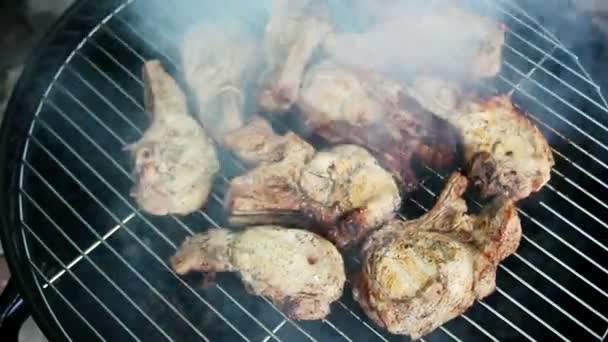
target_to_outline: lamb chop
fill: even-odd
[[[472,305],[475,299],[481,299],[494,291],[497,264],[517,249],[521,235],[521,225],[512,201],[504,197],[497,198],[478,215],[468,215],[466,203],[461,197],[467,186],[467,178],[455,173],[448,181],[446,187],[435,206],[420,218],[410,221],[393,220],[374,232],[365,243],[362,250],[362,270],[356,277],[353,290],[354,296],[371,319],[394,334],[408,335],[414,340],[430,332],[444,323],[460,315]]]
[[[452,2],[438,5],[417,2],[389,1],[367,3],[363,20],[373,22],[366,31],[353,33],[343,32],[330,34],[324,42],[323,49],[331,58],[343,64],[360,69],[380,71],[387,73],[424,71],[438,75],[472,81],[495,76],[500,70],[503,44],[505,40],[505,26],[493,20],[457,6]]]
[[[284,136],[273,135],[265,142],[270,146],[278,146],[272,154],[261,148],[262,155],[280,157],[279,161],[274,160],[263,163],[245,174],[232,180],[225,201],[230,223],[242,225],[263,224],[294,224],[315,229],[343,249],[357,242],[368,233],[392,217],[400,204],[399,190],[391,174],[384,170],[367,150],[355,145],[339,145],[323,151],[316,152],[313,147],[291,132]]]
[[[554,160],[549,144],[537,127],[528,119],[522,111],[513,104],[509,95],[502,95],[485,99],[481,99],[472,94],[466,94],[457,83],[429,77],[419,77],[407,91],[428,109],[453,124],[459,131],[463,138],[464,152],[468,175],[484,198],[504,194],[516,201],[527,197],[532,193],[539,191],[549,180]]]
[[[242,91],[244,84],[255,70],[257,51],[255,38],[243,27],[239,23],[227,21],[220,25],[211,23],[200,24],[187,34],[182,44],[181,52],[183,71],[186,80],[198,102],[198,118],[212,135],[216,142],[222,144],[224,134],[235,129],[242,127],[244,122],[243,111],[245,97]]]
[[[345,274],[342,256],[330,242],[313,233],[298,229],[289,229],[277,226],[259,226],[240,231],[232,231],[225,229],[212,229],[204,233],[197,234],[183,243],[171,261],[173,269],[180,275],[195,271],[204,272],[238,272],[248,292],[255,295],[266,296],[288,316],[293,319],[304,320],[322,319],[330,313],[330,304],[341,297],[345,280]]]
[[[280,0],[273,0],[271,17],[266,28],[265,38],[266,60],[266,71],[262,78],[261,90],[258,100],[258,105],[262,110],[270,112],[286,112],[297,99],[303,72],[314,52],[331,28],[327,20],[327,10],[321,0],[298,0],[294,1]]]
[[[179,214],[188,214],[200,208],[206,203],[215,174],[219,171],[219,164],[214,144],[204,129],[189,113],[185,96],[175,81],[163,68],[159,61],[147,61],[144,66],[145,96],[146,111],[152,114],[152,122],[139,141],[128,147],[133,156],[135,167],[134,172],[137,179],[133,194],[137,203],[146,211],[154,215]]]
[[[329,61],[325,61],[309,70],[305,76],[298,105],[304,115],[304,124],[314,132],[332,143],[347,143],[358,144],[369,148],[385,167],[393,173],[400,183],[403,193],[409,193],[419,184],[415,172],[416,161],[421,161],[439,170],[446,170],[453,166],[458,158],[458,148],[459,139],[455,130],[448,123],[422,108],[414,99],[403,92],[400,85],[372,73],[361,73]]]

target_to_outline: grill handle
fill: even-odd
[[[21,296],[13,279],[11,278],[0,296],[0,334],[3,342],[18,342],[19,332],[23,324],[30,315],[29,311]]]

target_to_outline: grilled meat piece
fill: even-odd
[[[289,229],[277,226],[259,226],[236,232],[225,229],[212,229],[204,233],[198,234],[185,241],[171,260],[172,267],[179,274],[185,274],[193,271],[208,272],[238,272],[248,292],[255,295],[266,296],[286,314],[292,319],[305,320],[322,319],[330,313],[330,304],[341,297],[345,280],[345,274],[342,256],[330,242],[313,233],[298,229]]]
[[[356,277],[353,290],[354,296],[371,319],[394,334],[408,335],[413,339],[417,339],[466,311],[477,300],[494,292],[497,264],[517,249],[521,235],[521,226],[514,204],[505,197],[498,198],[478,215],[468,215],[466,203],[461,197],[467,186],[467,178],[455,173],[449,180],[436,205],[422,217],[409,221],[392,220],[371,235],[364,245],[362,251],[362,270]]]
[[[549,144],[537,127],[530,121],[520,109],[513,105],[509,95],[501,95],[486,99],[479,99],[466,94],[454,83],[427,77],[419,77],[408,91],[414,97],[428,109],[452,123],[462,134],[468,176],[479,190],[483,198],[503,194],[514,200],[522,199],[539,190],[549,181],[551,169],[555,162]]]
[[[292,132],[289,132],[283,136],[275,134],[270,124],[263,118],[255,116],[248,124],[241,128],[226,134],[224,141],[225,147],[235,153],[239,159],[249,166],[256,166],[262,163],[278,162],[285,157],[285,149],[294,146],[299,146],[308,151],[312,151],[309,145]]]
[[[185,35],[181,48],[181,55],[184,78],[198,101],[198,119],[209,131],[217,142],[221,144],[225,133],[242,127],[244,122],[243,109],[245,96],[242,91],[244,84],[255,71],[256,59],[258,55],[255,38],[250,34],[240,24],[226,21],[220,25],[211,23],[201,24]]]
[[[214,144],[204,129],[189,113],[185,96],[174,80],[163,68],[159,61],[147,61],[144,66],[145,96],[146,109],[152,116],[152,122],[139,141],[128,147],[132,153],[135,165],[134,172],[137,179],[133,194],[137,203],[146,211],[155,215],[178,214],[188,214],[202,207],[207,201],[215,174],[219,171],[219,164]]]
[[[307,143],[291,132],[284,137],[276,136],[272,139],[283,141],[272,155],[283,156],[281,160],[264,163],[231,181],[225,204],[231,223],[243,225],[262,224],[295,224],[316,229],[320,234],[325,236],[342,248],[357,242],[370,231],[393,217],[400,204],[399,190],[391,174],[381,168],[374,157],[363,148],[355,145],[340,145],[323,151],[317,152]]]
[[[386,168],[392,172],[402,185],[402,191],[407,194],[416,187],[418,182],[415,172],[416,161],[421,161],[436,169],[447,170],[455,164],[458,158],[459,139],[455,130],[448,123],[425,110],[411,97],[402,91],[401,86],[377,75],[358,73],[353,70],[327,61],[310,69],[305,76],[298,105],[303,113],[305,125],[318,135],[333,143],[349,143],[362,145],[370,149]]]
[[[314,52],[331,28],[327,20],[327,11],[322,1],[314,0],[298,0],[294,1],[280,0],[273,0],[271,16],[265,32],[266,70],[262,78],[262,83],[257,105],[263,110],[270,112],[285,112],[293,105],[297,98],[303,72]]]
[[[374,23],[371,28],[361,33],[331,33],[324,42],[323,50],[335,60],[346,65],[367,70],[373,70],[393,74],[397,72],[417,72],[421,70],[438,75],[473,81],[494,76],[500,71],[503,45],[505,40],[505,26],[489,18],[483,17],[471,11],[449,4],[438,6],[400,1],[390,1],[384,5],[379,5],[375,2],[370,2],[369,15]]]

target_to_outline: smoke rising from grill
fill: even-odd
[[[349,66],[367,70],[383,71],[386,75],[404,77],[416,72],[433,70],[460,79],[492,77],[500,65],[488,65],[477,57],[480,50],[488,54],[487,49],[499,49],[494,53],[500,53],[502,29],[495,19],[500,20],[501,12],[496,9],[496,5],[483,0],[460,1],[457,6],[451,1],[438,0],[432,1],[403,1],[389,0],[375,1],[359,0],[353,1],[331,0],[327,2],[330,14],[329,18],[334,31],[321,47],[321,55],[328,54],[335,60]],[[158,1],[139,1],[134,4],[142,16],[159,18],[159,26],[149,32],[151,37],[158,37],[158,29],[172,38],[170,42],[175,44],[182,41],[184,33],[200,22],[222,25],[237,23],[244,31],[255,34],[262,48],[264,32],[269,19],[273,4],[272,0],[250,2],[232,1],[190,1],[176,3],[170,8]],[[289,8],[298,8],[314,1],[308,0],[287,1]]]
[[[351,65],[368,69],[381,69],[386,75],[406,79],[414,72],[425,71],[431,66],[436,66],[445,76],[445,71],[452,72],[452,77],[466,80],[470,70],[467,66],[471,40],[480,35],[471,33],[471,22],[448,14],[445,7],[458,7],[470,9],[486,18],[491,18],[498,22],[506,21],[518,28],[522,28],[518,18],[513,17],[513,13],[525,13],[521,18],[529,17],[539,21],[545,32],[559,33],[560,40],[568,47],[589,43],[591,28],[587,25],[579,25],[574,29],[569,25],[563,25],[564,20],[571,23],[574,16],[580,24],[586,20],[577,15],[571,0],[552,0],[550,7],[543,1],[525,1],[520,4],[526,7],[525,12],[520,12],[519,1],[511,0],[494,1],[482,0],[448,1],[444,0],[414,1],[382,0],[377,1],[361,0],[327,0],[331,13],[332,24],[337,32],[352,33],[367,31],[365,38],[354,44],[347,39],[329,39],[324,48],[334,46],[334,59]],[[142,27],[141,31],[150,39],[161,40],[159,33],[168,38],[169,46],[162,42],[168,50],[177,48],[187,30],[202,21],[216,23],[219,27],[228,22],[237,22],[243,29],[256,36],[261,47],[265,26],[268,20],[273,0],[245,2],[234,0],[218,2],[207,0],[185,0],[170,4],[159,0],[136,1],[131,5],[140,16],[157,23],[155,27]],[[438,28],[449,28],[447,35],[438,29],[413,30],[429,12],[445,19]],[[598,1],[585,0],[575,2],[583,11],[598,7]],[[139,20],[136,16],[130,23],[137,26]],[[490,29],[477,32],[488,35]],[[528,29],[517,34],[529,35]],[[300,4],[308,0],[295,0]],[[559,12],[550,8],[560,8]],[[595,59],[589,58],[596,65]]]
[[[370,69],[383,72],[388,75],[405,76],[402,74],[433,73],[446,77],[461,79],[478,79],[494,76],[500,69],[500,51],[504,38],[502,26],[493,19],[480,16],[471,11],[449,5],[439,6],[435,4],[421,6],[408,4],[392,4],[380,9],[371,8],[365,11],[372,20],[372,25],[362,33],[338,34],[328,38],[325,48],[334,59],[344,64],[362,69]]]

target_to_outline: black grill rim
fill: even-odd
[[[37,286],[34,273],[28,262],[19,216],[19,188],[20,164],[31,123],[39,103],[50,81],[68,56],[102,18],[121,2],[113,0],[104,1],[104,9],[94,0],[78,0],[71,5],[37,44],[27,59],[24,70],[11,96],[0,130],[0,187],[3,197],[0,203],[0,237],[11,274],[11,281],[15,282],[24,300],[34,319],[46,337],[52,341],[68,341],[61,328],[53,318]],[[87,24],[75,31],[68,29],[73,18],[87,17]]]

